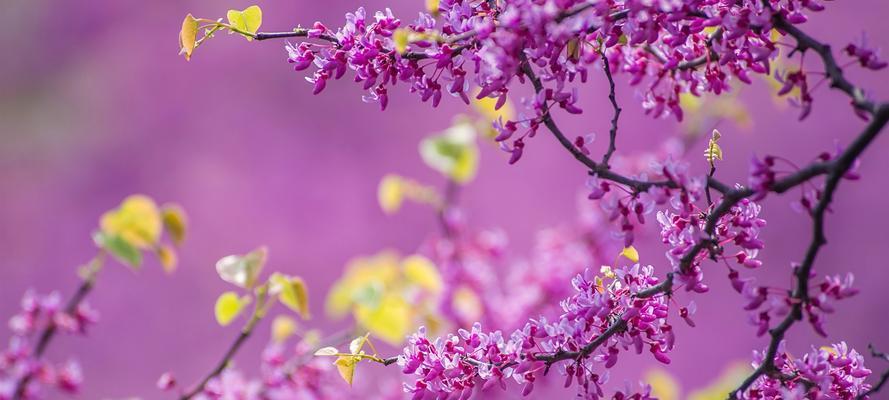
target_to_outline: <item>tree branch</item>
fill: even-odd
[[[188,400],[199,394],[205,388],[209,381],[218,376],[227,368],[239,350],[251,335],[253,330],[260,320],[264,317],[266,310],[266,297],[267,293],[263,292],[263,294],[258,295],[257,303],[253,313],[244,327],[214,369],[189,391],[180,396],[179,400]]]
[[[65,307],[64,312],[68,314],[74,314],[79,306],[94,287],[97,275],[101,269],[104,261],[104,251],[100,251],[85,267],[81,283],[76,291],[69,300]],[[45,352],[58,330],[58,327],[53,320],[49,320],[40,335],[34,351],[33,359],[39,360]],[[27,386],[34,377],[33,371],[26,374],[16,383],[12,398],[12,400],[24,399],[27,390]]]
[[[618,127],[619,118],[622,110],[619,106],[616,100],[615,89],[615,83],[612,74],[609,60],[605,56],[604,50],[600,48],[599,51],[603,65],[603,69],[609,84],[609,97],[613,110],[613,117],[611,121],[611,127],[609,133],[609,145],[607,151],[603,157],[601,164],[606,168],[608,168],[610,158],[616,150],[616,138]]]
[[[747,377],[737,389],[730,394],[730,399],[735,398],[746,390],[763,374],[769,375],[779,372],[774,363],[778,348],[786,333],[792,325],[803,318],[803,306],[809,302],[809,282],[814,262],[821,247],[827,243],[824,233],[824,217],[841,179],[850,169],[858,157],[869,145],[889,120],[889,104],[883,104],[876,109],[873,120],[852,144],[836,159],[829,163],[829,172],[823,193],[812,214],[813,220],[813,236],[802,263],[795,271],[797,283],[792,295],[795,300],[790,312],[779,325],[770,330],[771,339],[763,362],[751,375]]]

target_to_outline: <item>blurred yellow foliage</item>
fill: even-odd
[[[420,143],[419,151],[422,159],[429,167],[458,183],[467,183],[474,178],[478,170],[479,154],[477,143],[477,134],[476,127],[468,120],[458,118],[453,125],[442,133],[424,138]]]
[[[135,269],[141,266],[144,251],[153,251],[157,256],[165,271],[169,273],[175,270],[178,258],[173,247],[161,243],[162,233],[166,230],[177,247],[183,241],[186,233],[185,213],[179,205],[169,204],[160,209],[150,197],[143,195],[131,195],[123,200],[120,206],[103,214],[99,221],[99,230],[93,234],[95,243],[122,263]],[[167,224],[168,214],[170,220]]]
[[[716,380],[706,387],[695,390],[688,394],[686,400],[723,400],[727,398],[730,392],[736,388],[753,370],[747,365],[741,362],[736,362],[729,365]],[[643,378],[651,387],[653,396],[661,400],[678,400],[680,397],[681,389],[679,384],[675,378],[663,369],[655,369],[647,372]]]
[[[651,386],[652,396],[660,400],[679,400],[680,390],[679,383],[674,379],[672,375],[661,369],[655,369],[647,372],[642,379]]]
[[[443,202],[438,192],[432,187],[421,184],[408,178],[393,174],[388,174],[383,177],[378,187],[378,201],[381,208],[386,214],[392,214],[398,211],[406,199],[422,204],[427,204],[435,208],[440,208]]]
[[[133,195],[126,198],[118,208],[103,214],[100,220],[100,228],[103,233],[110,236],[118,236],[136,248],[143,249],[152,248],[159,240],[163,226],[160,211],[155,202],[149,197],[142,195]]]
[[[412,255],[402,259],[396,252],[384,251],[372,256],[357,258],[349,262],[342,278],[335,283],[328,295],[326,303],[326,310],[332,317],[343,316],[351,312],[356,323],[388,343],[395,345],[402,343],[407,334],[417,328],[419,324],[437,320],[434,310],[438,295],[443,287],[442,279],[436,266],[429,260],[419,255]]]

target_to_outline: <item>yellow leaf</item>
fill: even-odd
[[[752,371],[748,363],[744,362],[735,362],[727,367],[715,381],[707,387],[694,391],[687,396],[687,400],[723,400],[727,398],[730,392],[734,390]]]
[[[477,133],[473,124],[466,121],[459,121],[442,133],[423,139],[420,144],[420,155],[424,162],[431,168],[449,177],[458,183],[466,183],[472,180],[477,172],[479,155],[476,141]]]
[[[657,369],[655,370],[647,371],[643,379],[651,386],[651,392],[652,396],[660,400],[678,400],[680,391],[679,384],[673,377],[663,370]]]
[[[242,11],[234,10],[229,10],[227,13],[227,17],[230,25],[238,30],[252,34],[256,33],[261,25],[262,21],[262,12],[259,6],[253,5]],[[247,34],[241,33],[249,42],[253,40],[252,36]]]
[[[464,285],[460,285],[454,292],[452,304],[457,314],[465,321],[476,321],[481,318],[483,310],[483,306],[481,301],[477,294],[470,288]]]
[[[163,268],[164,268],[165,272],[170,273],[174,272],[177,266],[178,258],[176,252],[171,247],[164,245],[157,248],[156,253]]]
[[[244,288],[252,288],[266,261],[267,255],[267,247],[261,247],[245,255],[232,255],[224,257],[217,262],[215,267],[220,277],[224,280],[228,282]]]
[[[310,317],[308,302],[308,292],[304,281],[298,277],[289,277],[275,272],[270,279],[272,283],[272,293],[278,295],[281,302],[295,312],[299,313],[303,319],[309,319]]]
[[[387,214],[392,214],[398,211],[404,199],[402,180],[399,176],[390,174],[383,177],[378,188],[378,199],[381,209]]]
[[[317,350],[314,354],[316,356],[334,356],[338,354],[339,352],[337,348],[328,346],[329,347],[324,347]]]
[[[340,317],[350,312],[356,302],[366,303],[368,294],[377,294],[399,285],[403,275],[400,268],[399,254],[392,251],[382,251],[372,257],[357,257],[349,261],[342,278],[335,283],[328,294],[326,302],[326,310],[329,315],[336,317]],[[375,305],[377,300],[373,299]]]
[[[399,54],[403,54],[405,52],[410,41],[410,37],[411,31],[406,28],[398,28],[393,32],[392,37],[394,44],[394,48]]]
[[[440,293],[442,289],[443,285],[441,276],[435,265],[428,258],[418,255],[413,255],[406,258],[402,261],[402,265],[405,276],[411,282],[433,293]]]
[[[474,144],[465,149],[457,160],[450,175],[452,179],[458,183],[466,183],[472,180],[475,176],[478,170],[479,154],[478,149]]]
[[[715,160],[723,160],[723,153],[721,148],[718,144],[718,140],[722,137],[720,133],[717,129],[714,129],[708,143],[708,147],[705,151],[705,157],[709,164],[713,167]]]
[[[340,375],[350,386],[352,385],[356,366],[361,359],[357,357],[345,356],[341,356],[334,362]]]
[[[394,346],[401,344],[408,332],[412,329],[411,320],[411,305],[404,300],[401,296],[389,293],[384,295],[376,308],[360,304],[355,307],[355,317],[357,322],[379,338]]]
[[[193,52],[196,45],[198,26],[198,21],[190,14],[188,14],[183,21],[179,35],[180,47],[180,53],[185,55],[186,60],[190,60],[191,55]]]
[[[215,306],[215,318],[220,325],[225,326],[231,323],[241,312],[246,305],[250,303],[250,298],[246,296],[240,299],[235,292],[230,291],[222,294],[217,300]]]
[[[439,14],[439,10],[440,0],[426,0],[425,5],[426,3],[426,11],[434,16],[436,16]]]
[[[506,101],[500,109],[495,109],[498,100],[497,98],[485,97],[481,99],[474,99],[478,96],[473,96],[474,100],[472,104],[476,111],[488,120],[491,121],[496,121],[501,118],[505,121],[515,119],[515,112],[510,102]]]
[[[629,247],[624,248],[621,253],[621,257],[622,256],[630,260],[636,264],[639,260],[639,254],[637,250],[633,246],[629,246]]]
[[[284,315],[279,315],[273,320],[272,327],[272,337],[275,342],[280,343],[284,342],[294,334],[297,329],[297,325],[296,321],[289,317]]]
[[[142,195],[133,195],[126,198],[117,209],[104,213],[100,220],[101,231],[108,236],[118,236],[131,245],[140,249],[147,249],[153,247],[158,241],[161,233],[162,225],[160,213],[154,201],[149,197]]]
[[[161,208],[163,224],[176,246],[181,245],[185,239],[187,228],[187,217],[182,207],[176,204],[166,204]]]

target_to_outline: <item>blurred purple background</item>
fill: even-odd
[[[395,217],[385,217],[376,204],[376,186],[383,173],[394,172],[437,184],[441,178],[423,166],[415,148],[424,135],[447,128],[453,115],[467,108],[451,98],[435,111],[407,93],[395,93],[387,112],[361,101],[362,90],[347,79],[329,85],[324,95],[311,96],[309,84],[285,62],[284,42],[248,43],[238,37],[220,36],[199,49],[190,63],[177,55],[177,32],[185,13],[214,18],[251,3],[228,1],[109,1],[69,2],[35,0],[0,4],[0,274],[0,321],[12,316],[25,289],[60,290],[66,298],[77,285],[76,268],[95,252],[89,236],[100,214],[131,193],[145,193],[161,201],[177,201],[187,209],[192,227],[176,275],[166,276],[153,260],[138,274],[115,264],[104,270],[90,301],[102,315],[89,338],[58,337],[47,356],[60,361],[75,354],[84,366],[87,380],[80,398],[165,397],[154,388],[158,375],[171,369],[186,384],[208,371],[235,335],[236,325],[220,329],[213,320],[212,307],[217,295],[228,288],[212,268],[217,258],[265,244],[271,248],[269,267],[307,277],[316,316],[323,316],[323,297],[349,258],[388,247],[413,252],[423,235],[436,229],[433,217],[423,207],[409,206]],[[885,255],[889,210],[886,206],[889,139],[881,136],[863,158],[860,183],[843,183],[827,223],[829,244],[815,264],[820,273],[855,271],[862,294],[838,305],[838,314],[828,317],[830,340],[846,340],[860,350],[870,343],[889,350]],[[514,251],[525,254],[537,229],[573,221],[576,197],[585,179],[584,170],[547,135],[532,139],[520,164],[507,166],[505,153],[483,144],[481,173],[461,198],[473,225],[505,228]],[[776,107],[765,84],[760,80],[741,95],[751,110],[754,126],[747,132],[722,123],[726,158],[718,172],[723,181],[744,181],[751,154],[780,154],[800,163],[855,136],[864,124],[851,114],[847,99],[824,88],[818,89],[814,115],[799,124],[794,108]],[[688,389],[710,382],[729,361],[749,359],[751,350],[763,347],[767,340],[756,337],[720,268],[709,275],[713,293],[698,297],[698,329],[680,327],[671,369]],[[755,275],[782,288],[788,285],[791,261],[799,260],[810,237],[810,220],[791,211],[788,204],[798,193],[766,200],[765,267]],[[889,50],[889,4],[879,0],[833,2],[805,26],[813,35],[840,47],[867,29],[874,44]],[[259,1],[264,13],[263,30],[284,30],[320,19],[335,27],[362,2]],[[632,88],[621,85],[618,95],[625,109],[619,140],[620,152],[644,149],[678,132],[676,122],[643,117]],[[604,80],[597,76],[582,93],[585,115],[560,119],[570,133],[607,132],[610,113]],[[849,68],[850,77],[884,99],[889,98],[888,72],[871,73]],[[370,11],[390,5],[402,19],[412,19],[423,5],[421,0],[364,1]],[[791,329],[793,352],[828,343],[803,324]],[[663,247],[651,240],[658,227],[648,224],[649,237],[641,247],[644,262],[664,267]],[[237,360],[248,371],[257,366],[267,330],[263,329]],[[653,361],[648,357],[625,357],[621,376],[634,377]],[[316,318],[313,327],[331,328],[342,325]],[[700,143],[690,154],[703,154]]]

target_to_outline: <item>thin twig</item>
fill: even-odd
[[[64,308],[64,312],[68,314],[74,314],[87,295],[91,292],[95,284],[97,275],[101,269],[104,261],[104,251],[100,251],[89,263],[85,268],[81,283],[76,291],[69,300]],[[37,360],[41,358],[58,331],[58,327],[53,320],[49,320],[40,335],[34,351],[33,359]],[[17,382],[13,393],[12,400],[24,399],[27,390],[27,386],[34,377],[34,373],[27,373]]]
[[[243,344],[248,340],[257,324],[264,316],[267,310],[266,308],[267,292],[261,291],[256,302],[256,306],[252,315],[244,327],[225,353],[223,357],[208,375],[207,375],[189,391],[181,395],[180,400],[188,400],[202,392],[210,380],[220,375],[229,365]]]
[[[603,65],[603,69],[609,84],[609,93],[608,97],[613,109],[613,117],[611,121],[611,127],[609,133],[609,146],[601,162],[601,163],[605,168],[609,168],[609,161],[616,149],[616,139],[618,128],[618,123],[622,110],[619,106],[616,100],[615,87],[615,83],[612,74],[609,60],[606,58],[604,50],[600,48],[599,51]]]

